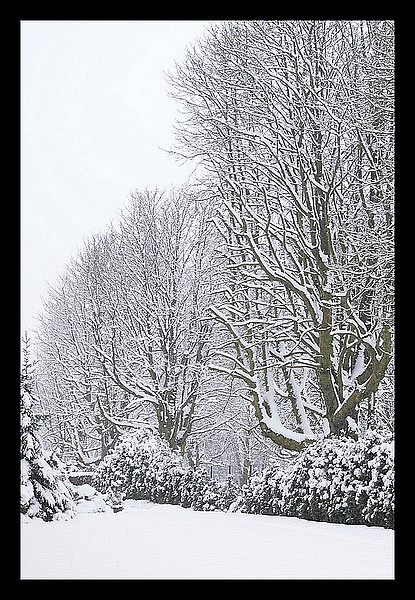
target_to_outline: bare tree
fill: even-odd
[[[118,259],[118,271],[112,283],[120,308],[115,315],[114,334],[97,340],[95,347],[106,373],[111,380],[138,402],[148,403],[154,411],[159,432],[172,448],[183,451],[189,434],[196,405],[199,399],[205,351],[210,325],[202,319],[212,286],[209,259],[206,253],[206,219],[201,208],[197,208],[192,198],[182,193],[173,192],[167,199],[161,192],[133,193],[129,207],[121,220]]]
[[[357,410],[378,391],[392,357],[393,275],[392,216],[393,188],[393,24],[388,22],[320,21],[251,21],[227,23],[212,30],[171,78],[173,93],[185,106],[186,118],[178,127],[179,154],[200,162],[210,175],[212,201],[217,208],[214,221],[222,240],[221,252],[230,277],[210,311],[227,336],[211,366],[245,383],[263,434],[288,449],[298,450],[321,434],[356,433]]]
[[[51,290],[42,315],[37,345],[40,375],[39,385],[43,387],[44,411],[49,441],[54,445],[58,445],[69,455],[81,464],[95,462],[103,458],[116,441],[118,433],[116,425],[109,416],[114,413],[121,417],[128,417],[125,408],[128,404],[126,397],[111,381],[106,375],[92,348],[96,340],[97,332],[110,325],[112,315],[109,290],[105,274],[114,267],[114,257],[116,246],[115,232],[110,230],[105,234],[95,235],[88,240],[76,258],[71,261],[55,289]]]
[[[172,448],[184,452],[187,439],[191,432],[196,409],[203,400],[202,383],[206,376],[205,359],[211,326],[210,320],[205,318],[213,283],[208,246],[209,242],[206,207],[197,205],[189,193],[172,191],[170,195],[148,191],[132,193],[130,202],[123,215],[117,232],[113,229],[90,239],[68,269],[60,285],[46,306],[39,345],[47,373],[45,379],[53,399],[57,435],[63,437],[63,443],[85,461],[100,459],[115,442],[120,431],[146,424],[154,427]]]

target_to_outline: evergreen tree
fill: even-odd
[[[34,413],[33,406],[35,398],[33,394],[33,367],[29,357],[29,341],[26,335],[24,340],[22,369],[20,387],[21,437],[21,485],[20,512],[28,517],[37,517],[47,521],[60,518],[68,518],[74,515],[74,505],[69,487],[66,481],[64,465],[58,457],[56,452],[50,452],[44,448],[39,431],[39,423]]]

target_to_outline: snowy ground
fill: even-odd
[[[214,512],[197,512],[177,506],[151,504],[145,501],[125,501],[125,511],[119,513],[107,512],[79,514],[72,520],[47,523],[37,520],[21,525],[21,579],[394,579],[394,534],[392,530],[359,526],[311,522],[294,518]]]

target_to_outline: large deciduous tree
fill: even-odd
[[[299,450],[319,436],[343,433],[356,435],[359,408],[374,398],[391,363],[393,351],[393,180],[394,127],[393,90],[394,40],[392,21],[247,21],[214,26],[171,77],[172,93],[184,106],[185,118],[178,126],[178,154],[199,161],[207,173],[216,226],[221,238],[221,251],[229,277],[209,310],[227,336],[215,355],[212,367],[244,383],[264,435],[287,449]]]
[[[145,402],[152,408],[161,437],[167,441],[172,449],[184,450],[192,425],[196,406],[201,397],[201,384],[204,373],[204,361],[210,327],[208,320],[203,320],[212,290],[211,258],[206,249],[208,242],[207,230],[208,226],[204,207],[198,207],[191,195],[174,191],[167,197],[158,192],[139,192],[132,195],[131,202],[121,220],[117,262],[118,270],[113,276],[112,284],[119,308],[114,313],[111,336],[97,336],[95,349],[107,376],[131,397],[133,405]]]

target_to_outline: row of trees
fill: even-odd
[[[37,344],[40,407],[49,441],[85,465],[103,458],[123,431],[150,423],[171,448],[187,455],[191,464],[222,462],[223,457],[237,456],[242,480],[246,480],[254,456],[298,452],[321,437],[343,433],[355,437],[368,426],[393,429],[393,46],[393,23],[385,21],[247,21],[215,26],[189,53],[170,80],[172,93],[182,104],[185,117],[177,127],[178,146],[173,152],[199,162],[200,179],[188,188],[169,192],[147,191],[134,193],[118,225],[92,237],[67,269],[45,306]]]
[[[371,404],[392,360],[393,208],[393,22],[316,21],[253,21],[229,23],[213,30],[172,78],[175,94],[185,107],[187,118],[178,127],[181,154],[198,159],[207,169],[207,186],[216,205],[214,220],[222,241],[221,249],[229,283],[211,312],[228,334],[228,343],[220,356],[229,362],[216,368],[245,383],[264,435],[286,448],[300,450],[323,429],[326,435],[356,430],[357,411],[364,401]]]
[[[215,248],[217,236],[209,219],[209,207],[195,198],[194,191],[179,190],[166,194],[156,191],[133,193],[118,226],[90,239],[69,266],[45,305],[37,340],[39,398],[47,436],[53,447],[61,447],[79,466],[99,462],[114,445],[125,429],[141,428],[143,424],[151,424],[172,449],[186,455],[191,465],[210,464],[220,475],[220,467],[231,462],[243,480],[247,480],[255,454],[258,469],[269,450],[259,434],[251,411],[241,403],[239,388],[222,376],[211,371],[209,362],[223,336],[209,314],[209,306],[218,287],[223,284],[224,274],[217,260]]]

